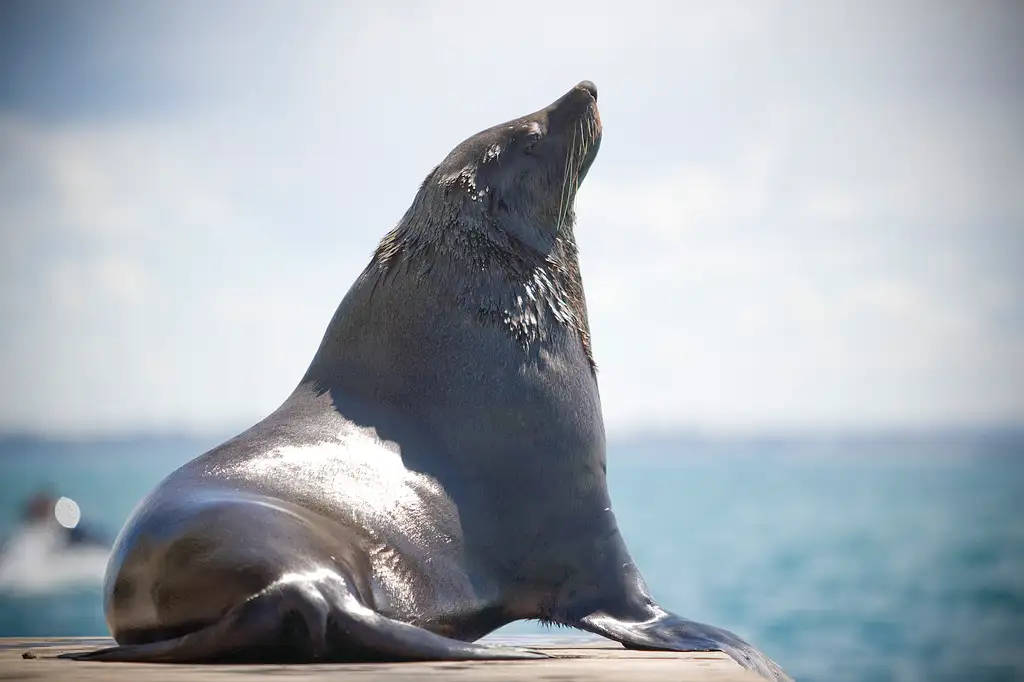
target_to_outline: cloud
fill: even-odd
[[[1024,306],[1018,281],[1024,254],[1024,89],[1017,79],[1024,52],[1010,28],[1017,10],[993,4],[935,13],[929,4],[722,4],[654,3],[577,7],[526,2],[514,18],[505,9],[449,2],[392,6],[345,4],[202,6],[185,2],[171,6],[109,6],[67,19],[77,29],[63,37],[31,17],[18,19],[31,41],[5,41],[22,56],[0,92],[0,313],[7,322],[0,333],[0,427],[81,431],[183,426],[215,428],[251,421],[275,407],[302,374],[335,307],[380,237],[400,218],[422,177],[455,143],[476,130],[544,105],[582,77],[598,82],[606,134],[600,157],[579,197],[579,236],[607,421],[613,430],[660,424],[743,426],[979,422],[1024,419]]]
[[[230,165],[209,161],[195,130],[161,128],[50,127],[8,122],[0,125],[0,146],[15,153],[9,161],[22,172],[0,185],[0,193],[8,197],[4,231],[6,284],[0,306],[4,318],[17,323],[4,326],[0,371],[8,378],[0,409],[8,428],[65,429],[167,428],[194,425],[216,427],[227,421],[245,421],[275,405],[267,385],[279,395],[290,389],[315,346],[339,291],[318,298],[305,272],[308,265],[330,266],[322,256],[291,257],[287,234],[270,237],[260,231],[259,208],[231,198]],[[288,332],[298,322],[315,331],[293,339]],[[263,389],[255,401],[244,397],[255,383]],[[21,183],[39,190],[23,194],[7,183]]]
[[[1024,262],[1022,195],[1010,188],[1024,185],[1024,140],[1012,134],[1016,112],[980,103],[969,111],[990,124],[984,131],[972,127],[972,118],[904,108],[902,113],[850,110],[829,119],[807,115],[807,103],[791,102],[736,143],[737,153],[724,163],[663,162],[646,176],[605,178],[598,169],[580,196],[581,239],[598,360],[602,362],[602,397],[610,424],[621,429],[644,421],[677,424],[680,420],[730,427],[800,424],[834,425],[1019,420],[1024,410],[1024,363],[1017,349],[1024,346],[1024,310],[1017,273]]]

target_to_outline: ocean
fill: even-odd
[[[772,656],[797,680],[823,682],[1024,680],[1024,433],[897,434],[848,437],[796,436],[709,438],[664,435],[610,440],[609,477],[613,503],[623,534],[657,601],[681,615],[733,630]],[[26,498],[43,488],[78,501],[83,520],[114,535],[138,500],[170,471],[222,439],[152,437],[90,442],[54,442],[23,438],[0,439],[0,540],[10,536]],[[98,584],[52,594],[0,594],[0,636],[106,635]],[[497,632],[497,637],[546,636],[562,638],[572,633],[519,622]]]

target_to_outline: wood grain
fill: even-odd
[[[544,651],[555,658],[537,661],[455,662],[384,664],[278,665],[172,665],[74,662],[55,658],[60,653],[88,650],[112,644],[111,640],[103,638],[0,638],[0,680],[18,680],[48,682],[275,682],[334,682],[382,680],[388,682],[430,680],[483,680],[492,681],[567,682],[571,680],[647,682],[749,682],[761,679],[742,669],[726,655],[715,652],[686,653],[629,651],[609,642],[553,641],[542,644],[518,641],[513,643]]]

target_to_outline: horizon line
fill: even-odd
[[[682,438],[697,440],[733,440],[793,438],[836,439],[979,436],[1024,436],[1024,421],[1008,421],[987,422],[907,423],[873,423],[838,425],[815,424],[705,425],[683,423],[671,425],[653,423],[606,429],[607,439],[617,441],[675,439]],[[27,428],[0,428],[0,442],[27,441],[58,443],[115,442],[145,439],[150,440],[185,440],[228,439],[246,430],[260,420],[246,426],[196,426],[134,427],[86,430],[61,429],[49,431]]]

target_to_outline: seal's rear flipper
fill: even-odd
[[[200,630],[175,638],[147,643],[118,646],[80,654],[65,654],[59,657],[83,661],[186,663],[240,662],[304,662],[533,659],[548,658],[545,654],[528,650],[472,644],[444,637],[415,626],[390,619],[365,607],[349,592],[342,577],[320,571],[313,579],[303,578],[277,583],[229,612],[219,621]]]
[[[745,668],[775,682],[793,682],[791,678],[773,661],[760,651],[729,631],[689,620],[658,609],[659,613],[649,620],[633,621],[621,620],[600,612],[592,614],[575,623],[565,623],[621,642],[626,648],[642,650],[696,651],[723,651]]]

